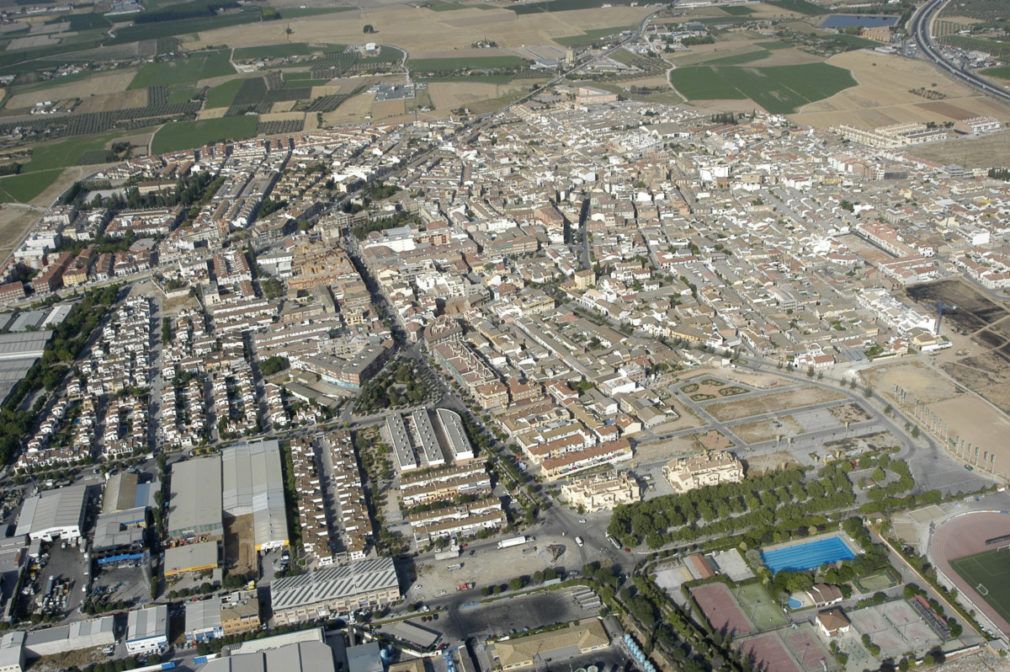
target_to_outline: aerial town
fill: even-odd
[[[1010,669],[1010,452],[1004,439],[1010,429],[1010,170],[995,149],[986,168],[956,160],[961,147],[1000,147],[1010,113],[990,90],[986,112],[953,120],[867,124],[842,116],[806,126],[770,103],[727,110],[624,96],[593,79],[643,65],[611,59],[614,48],[640,55],[672,38],[658,5],[608,47],[569,51],[554,65],[561,74],[497,109],[285,130],[168,151],[129,153],[83,169],[47,206],[25,205],[31,221],[0,266],[0,672],[112,670],[438,672],[507,670],[808,672]],[[929,35],[917,48],[901,42],[862,49],[867,58],[902,58],[899,49],[916,49],[967,87],[975,69],[1004,67],[947,39],[935,52]],[[675,34],[678,50],[714,42],[703,22]],[[860,39],[887,43],[896,20],[862,27]],[[938,9],[933,0],[908,11],[910,36]],[[675,65],[663,78],[704,66],[720,76],[743,61],[720,55],[725,66]],[[369,90],[376,99],[408,95],[384,83]],[[383,54],[380,42],[367,42],[353,58]],[[140,3],[116,2],[111,14],[142,12]],[[41,105],[31,115],[59,119],[59,105]],[[952,143],[948,161],[930,157],[937,143]]]

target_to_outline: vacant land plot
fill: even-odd
[[[83,99],[80,105],[75,109],[75,113],[105,112],[125,109],[146,107],[148,103],[148,89],[136,89],[118,93],[94,95]]]
[[[945,377],[930,368],[918,363],[901,364],[877,367],[861,372],[863,376],[873,388],[889,396],[893,396],[895,385],[905,390],[906,394],[926,403],[936,402],[954,397],[958,392],[956,386]]]
[[[17,109],[31,107],[36,103],[47,100],[61,100],[73,98],[85,98],[91,95],[108,94],[124,91],[137,73],[134,69],[92,75],[85,79],[72,82],[39,88],[33,88],[22,93],[15,93],[4,107],[8,109]]]
[[[702,434],[695,434],[691,437],[700,449],[704,451],[716,451],[725,450],[733,446],[733,442],[717,430],[710,430]]]
[[[249,514],[237,517],[225,516],[224,534],[225,556],[225,564],[232,573],[241,574],[252,572],[258,570],[253,525],[253,515]]]
[[[174,60],[150,64],[142,67],[129,85],[131,89],[162,85],[191,84],[203,79],[232,74],[236,72],[229,62],[228,50],[220,49],[176,57]]]
[[[198,121],[175,122],[167,124],[155,134],[152,143],[152,153],[159,154],[196,147],[215,142],[249,138],[256,134],[258,119],[256,115],[243,115],[236,117],[228,117]]]
[[[57,168],[0,178],[0,201],[7,202],[27,202],[32,200],[48,187],[59,175],[62,169]]]
[[[775,421],[769,420],[762,420],[738,424],[731,427],[733,433],[746,443],[757,443],[771,440],[779,436],[794,436],[802,433],[802,428],[792,415],[777,417]],[[781,426],[775,426],[775,422],[779,422]]]
[[[752,395],[741,399],[715,402],[705,405],[705,410],[721,421],[728,421],[766,413],[785,411],[789,409],[842,399],[845,394],[833,390],[817,387],[803,387],[795,389],[759,395]]]
[[[771,598],[763,586],[757,583],[735,586],[733,593],[744,612],[759,631],[767,630],[785,625],[788,621],[779,607]]]
[[[18,243],[39,218],[38,212],[20,207],[7,205],[0,205],[0,257],[5,257]]]
[[[981,115],[992,116],[1002,120],[1010,119],[1008,108],[976,94],[974,90],[941,75],[927,63],[898,56],[860,51],[852,51],[831,57],[827,63],[849,70],[858,84],[823,100],[805,106],[790,118],[797,123],[821,127],[846,123],[865,128],[869,128],[901,122],[955,121],[962,118]],[[935,89],[947,97],[942,101],[953,108],[946,108],[949,114],[930,108],[930,102],[910,92],[921,88]],[[952,155],[944,153],[945,161],[949,161]]]
[[[872,418],[863,408],[853,402],[845,405],[831,407],[828,410],[831,415],[842,423],[856,423],[868,421]]]

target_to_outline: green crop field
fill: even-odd
[[[1005,79],[1010,79],[1010,66],[1000,66],[982,70],[980,74]]]
[[[517,56],[503,55],[504,56],[457,58],[409,59],[408,66],[412,72],[422,73],[427,72],[452,72],[468,70],[474,71],[522,67],[530,62]]]
[[[959,35],[948,35],[937,39],[942,43],[947,45],[961,48],[967,50],[976,50],[985,52],[997,57],[1003,57],[1010,54],[1010,43],[998,41]]]
[[[254,11],[245,11],[235,14],[226,14],[210,17],[203,17],[132,25],[116,29],[115,36],[104,40],[105,45],[122,44],[151,39],[156,39],[180,35],[192,34],[230,26],[262,21],[263,15],[258,9]]]
[[[828,10],[804,0],[768,0],[768,4],[776,6],[786,10],[812,16],[815,15],[827,14]]]
[[[1004,619],[1010,621],[1010,550],[997,550],[996,549],[950,561],[952,568]]]
[[[600,7],[604,4],[621,5],[626,5],[630,3],[630,0],[621,0],[608,2],[605,0],[548,0],[540,2],[512,5],[507,8],[518,14],[523,14],[541,12],[554,12],[583,9],[596,8]]]
[[[745,53],[716,58],[704,61],[700,64],[707,65],[737,65],[763,59],[769,56],[771,52],[763,49]]]
[[[236,73],[229,61],[228,50],[220,49],[215,51],[199,52],[176,60],[149,64],[142,67],[129,85],[129,89],[144,88],[160,85],[191,84],[206,78],[232,74]]]
[[[856,84],[850,73],[844,69],[822,63],[748,68],[737,66],[698,66],[681,68],[671,72],[671,81],[677,90],[688,99],[702,100],[709,99],[734,99],[749,98],[773,114],[789,113],[807,103],[823,99]]]
[[[744,5],[731,5],[719,7],[720,9],[730,15],[735,16],[743,16],[753,14],[755,10]]]
[[[312,51],[307,43],[292,43],[288,44],[281,44],[252,47],[237,48],[234,52],[234,59],[239,60],[265,59],[272,58],[283,58],[293,56],[307,55]]]
[[[616,35],[627,30],[633,30],[638,26],[614,26],[614,27],[586,30],[583,34],[552,39],[557,43],[563,46],[574,47],[583,47],[588,46],[609,35]]]
[[[224,107],[229,107],[243,84],[244,80],[238,79],[233,79],[209,90],[206,97],[205,107],[208,109]]]
[[[168,123],[156,133],[152,142],[152,153],[157,154],[199,147],[205,144],[221,141],[246,139],[257,134],[258,115],[242,115],[238,116],[203,120]]]
[[[736,586],[731,590],[745,613],[758,630],[763,631],[786,625],[788,621],[779,606],[775,604],[763,586],[757,583]]]
[[[313,16],[346,11],[357,10],[357,7],[319,7],[315,8],[301,7],[295,8],[288,8],[278,9],[277,11],[281,19],[289,19]]]
[[[670,78],[673,85],[681,95],[690,100],[727,99],[741,99],[747,97],[733,85],[721,77],[714,68],[705,66],[679,68],[671,72]]]
[[[59,168],[42,171],[25,173],[4,178],[0,178],[0,201],[7,202],[28,202],[40,194],[54,182],[63,170]]]

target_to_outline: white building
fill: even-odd
[[[86,486],[82,484],[43,492],[26,499],[20,514],[15,536],[28,535],[32,541],[40,539],[50,541],[58,537],[73,544],[80,538],[83,519],[86,494]]]
[[[162,651],[167,645],[168,610],[166,605],[157,605],[155,606],[129,612],[127,623],[127,634],[125,642],[128,653],[132,655]]]

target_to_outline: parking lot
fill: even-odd
[[[39,605],[36,600],[46,592],[49,576],[54,577],[55,592],[59,592],[61,584],[66,587],[66,594],[54,602],[53,607],[69,615],[74,613],[81,605],[84,594],[83,588],[88,582],[83,555],[75,545],[65,545],[58,539],[50,545],[43,545],[43,556],[48,553],[48,560],[37,571],[36,584],[39,590],[32,598],[31,608],[38,612]]]
[[[562,622],[577,620],[598,615],[600,607],[582,608],[577,604],[571,588],[503,599],[484,604],[470,603],[450,607],[448,613],[441,616],[438,621],[424,624],[429,628],[441,631],[448,642],[459,642],[470,636],[478,638],[495,637]],[[475,600],[480,598],[475,594]]]

